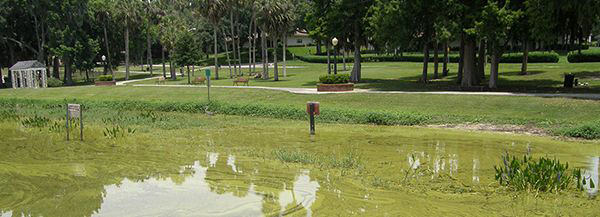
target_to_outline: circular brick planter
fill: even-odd
[[[348,83],[346,84],[318,84],[317,87],[318,92],[340,92],[353,91],[354,89],[354,84],[352,83]]]
[[[116,81],[96,81],[95,84],[95,86],[114,86],[116,85]]]

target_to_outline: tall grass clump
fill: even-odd
[[[600,139],[600,121],[596,121],[594,122],[590,122],[571,127],[566,127],[558,130],[557,134],[563,136],[579,138],[590,139]]]
[[[542,157],[536,160],[530,156],[526,155],[522,158],[511,156],[508,153],[502,156],[502,164],[498,166],[494,166],[495,170],[495,178],[501,185],[517,191],[523,191],[558,192],[567,189],[574,184],[579,187],[581,182],[581,170],[575,170],[569,171],[569,167],[568,163],[561,163],[559,160]]]

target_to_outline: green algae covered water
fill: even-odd
[[[225,116],[187,115],[186,118],[148,124],[131,124],[137,131],[115,139],[105,136],[106,122],[93,121],[85,127],[86,141],[65,142],[64,132],[49,127],[28,127],[17,121],[6,120],[0,123],[0,208],[0,217],[52,216],[600,216],[597,185],[586,184],[585,191],[570,190],[559,193],[513,192],[498,185],[494,179],[494,165],[499,165],[501,154],[548,156],[569,163],[570,167],[584,169],[586,179],[599,183],[600,146],[597,142],[561,141],[546,137],[419,128],[329,124],[319,125],[316,137],[308,137],[305,122]],[[173,127],[168,122],[174,122],[182,127]]]

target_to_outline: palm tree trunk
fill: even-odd
[[[233,59],[233,75],[230,72],[230,79],[234,74],[236,77],[238,73],[237,70],[237,59],[236,54],[237,56],[236,47],[236,43],[235,30],[234,32],[235,27],[234,14],[233,9],[231,9],[230,12],[230,23],[231,39]]]
[[[150,71],[150,75],[153,76],[153,69],[152,52],[152,43],[150,31],[148,28],[147,33],[147,59]]]
[[[165,62],[166,64],[165,57],[165,50],[163,46],[161,44],[162,50],[161,48],[162,60],[163,77],[166,79],[166,66]]]
[[[249,56],[248,63],[248,71],[250,75],[252,72],[252,60],[253,40],[254,36],[252,32],[253,25],[255,25],[254,22],[254,13],[253,11],[252,17],[250,21],[248,32],[249,33],[248,44],[248,58]]]
[[[286,59],[287,51],[287,36],[288,35],[284,34],[283,39],[283,58],[282,56],[283,60],[283,77],[287,77]]]
[[[423,46],[423,54],[424,52],[423,61],[423,66],[421,82],[426,83],[428,79],[428,72],[429,54],[429,42],[425,42]]]
[[[225,33],[225,31],[223,31],[223,34],[225,39],[224,44],[225,44],[226,58],[228,63],[230,75],[229,77],[232,78],[232,73],[233,73],[231,65],[231,62],[229,54],[228,46],[227,41],[227,37]]]
[[[490,81],[489,79],[489,88],[493,89],[497,88],[498,75],[500,55],[499,56],[498,52],[493,52],[491,58]]]
[[[279,37],[273,36],[273,50],[274,68],[274,81],[279,81],[278,69],[277,56],[277,38]]]
[[[130,74],[129,67],[129,60],[130,62],[129,55],[129,28],[126,21],[125,26],[126,24],[125,33],[125,68],[126,66],[125,80],[129,80],[129,72]]]
[[[106,55],[107,67],[106,67],[109,72],[110,72],[114,80],[114,75],[112,71],[111,56],[110,50],[108,37],[107,33],[106,22],[103,22],[103,26],[104,38],[106,49],[107,54]],[[59,77],[56,73],[55,76],[58,80],[59,78]]]
[[[343,64],[343,71],[347,71],[346,58],[347,53],[346,44],[347,43],[343,42],[344,47],[343,50],[342,58]]]
[[[241,47],[241,25],[239,21],[239,13],[237,13],[236,15],[236,19],[237,35],[237,44],[238,62],[239,73],[238,76],[242,76],[243,74],[242,70],[242,66]]]
[[[215,70],[215,77],[217,81],[219,77],[219,71],[218,54],[218,49],[217,32],[217,25],[214,25],[213,39],[214,41],[214,58],[215,64],[214,62]]]
[[[268,68],[268,55],[266,43],[266,35],[264,31],[265,28],[264,23],[261,32],[261,47],[262,53],[263,69],[263,73],[262,78],[265,80],[269,79]]]
[[[58,57],[56,55],[53,59],[53,77],[57,79],[60,79],[60,62]]]
[[[360,26],[357,25],[359,24],[354,24],[354,65],[352,71],[351,82],[357,83],[360,82],[361,78],[361,53],[360,49],[361,45],[360,32]]]

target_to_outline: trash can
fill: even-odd
[[[574,86],[575,75],[573,74],[565,74],[564,85],[565,88],[573,88]]]

